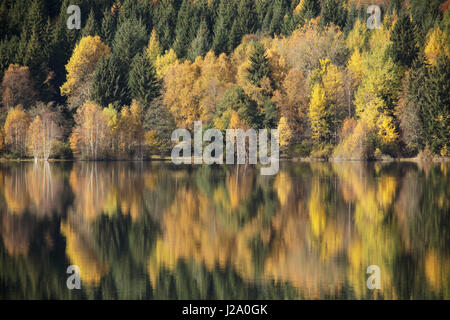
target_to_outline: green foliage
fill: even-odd
[[[343,1],[335,0],[326,0],[322,2],[320,15],[321,17],[321,24],[324,25],[331,23],[343,29],[346,23],[347,19],[347,10]]]
[[[192,41],[188,50],[187,56],[190,60],[194,61],[196,57],[203,56],[209,51],[211,40],[211,35],[209,29],[205,20],[202,21],[198,29],[196,37]]]
[[[278,122],[278,113],[275,105],[271,100],[267,99],[264,104],[264,127],[272,129],[277,127]]]
[[[258,42],[254,44],[253,51],[249,58],[250,62],[250,66],[248,69],[249,79],[252,84],[259,87],[261,86],[261,81],[264,77],[271,78],[271,72],[269,62],[267,57],[265,51],[264,45]]]
[[[148,38],[146,29],[142,22],[135,19],[126,20],[119,24],[118,29],[113,41],[113,52],[120,59],[124,66],[129,66],[134,56],[140,52],[141,52],[148,42]]]
[[[91,98],[100,105],[105,107],[111,104],[117,109],[124,105],[128,105],[131,100],[128,91],[128,86],[126,72],[119,58],[114,53],[106,58],[102,58],[97,65],[95,70]]]
[[[244,121],[253,128],[262,128],[262,117],[258,109],[256,102],[250,99],[240,87],[235,86],[227,90],[224,94],[219,104],[219,117],[223,115],[226,110],[232,110],[237,111],[239,118]]]
[[[82,30],[82,35],[83,37],[88,36],[92,36],[99,35],[99,29],[97,25],[97,20],[95,16],[94,11],[91,9],[85,25],[83,29]]]
[[[156,72],[154,67],[147,57],[145,53],[137,54],[132,61],[130,73],[128,79],[128,87],[130,91],[131,98],[139,101],[144,108],[148,107],[153,99],[160,95],[160,88],[161,86],[159,80],[157,79]]]
[[[448,93],[450,90],[450,83],[448,80],[450,77],[450,61],[445,57],[440,57],[435,66],[427,67],[426,72],[414,80],[412,86],[411,91],[416,90],[415,93],[411,92],[416,98],[419,105],[420,114],[424,127],[426,143],[430,146],[433,153],[448,156],[450,148],[450,108],[450,97]]]
[[[151,1],[129,0],[73,0],[46,1],[6,0],[0,3],[0,79],[11,64],[28,67],[37,96],[31,92],[24,92],[35,99],[62,105],[64,110],[81,105],[88,97],[103,107],[113,105],[119,112],[134,99],[163,125],[146,117],[148,138],[161,147],[167,139],[168,125],[175,109],[162,103],[169,94],[177,101],[184,101],[188,119],[197,117],[194,105],[199,103],[206,112],[208,121],[220,119],[222,124],[228,123],[233,115],[233,125],[276,127],[281,116],[286,118],[293,135],[290,144],[309,143],[313,136],[317,142],[337,145],[335,155],[371,158],[375,149],[398,157],[400,150],[410,156],[428,146],[434,154],[448,155],[447,88],[443,77],[447,76],[445,59],[450,43],[450,13],[441,0],[410,0],[407,4],[399,0],[390,1],[383,10],[386,14],[380,30],[369,30],[366,25],[367,14],[361,1],[315,0],[212,0],[169,0]],[[62,96],[60,89],[69,79],[66,68],[76,45],[82,37],[97,35],[113,50],[110,56],[93,62],[86,78],[72,87],[73,94]],[[182,80],[176,82],[181,86],[179,92],[196,92],[190,101],[179,99],[178,92],[167,92],[163,86],[169,79],[177,76],[170,70],[185,63],[186,58],[194,62]],[[3,104],[9,106],[22,99],[14,83],[20,81],[11,76],[1,89]],[[82,30],[69,30],[66,25],[67,7],[73,3],[82,7]],[[61,112],[65,122],[65,139],[70,135],[73,120],[71,112]],[[343,136],[338,134],[347,116],[357,124]],[[330,74],[319,62],[328,58],[333,70]],[[215,60],[204,58],[211,49],[215,54]],[[315,87],[323,88],[323,95],[314,94]],[[429,29],[438,30],[442,30],[428,37]],[[84,70],[70,70],[75,74]],[[147,46],[147,55],[141,54]],[[422,60],[433,65],[427,67]],[[202,68],[206,60],[209,67]],[[439,64],[435,61],[440,54]]]
[[[418,53],[418,49],[416,43],[416,35],[417,31],[412,22],[408,14],[402,13],[398,19],[391,33],[390,39],[391,43],[391,54],[395,62],[399,63],[402,65],[409,67],[411,66]]]

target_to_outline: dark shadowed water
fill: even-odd
[[[178,167],[167,163],[133,162],[98,163],[81,162],[77,163],[28,163],[0,164],[0,299],[7,299],[348,299],[450,299],[450,163],[283,163],[277,176],[260,176],[257,168],[241,166],[215,167],[206,166]],[[66,285],[68,265],[78,265],[81,272],[81,289],[69,290]],[[380,289],[367,289],[367,268],[372,265],[379,266]]]

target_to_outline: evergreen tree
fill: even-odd
[[[91,9],[87,21],[86,19],[86,23],[82,31],[82,37],[89,36],[94,36],[99,34],[98,28],[95,16],[93,9]]]
[[[101,25],[101,35],[102,41],[106,43],[107,45],[111,47],[117,28],[118,19],[118,15],[117,11],[112,9],[110,10],[106,9],[108,10],[105,10]]]
[[[177,19],[177,15],[176,0],[162,0],[159,6],[155,16],[157,17],[156,30],[158,30],[160,41],[162,45],[164,50],[168,50],[172,45],[175,37],[173,25]]]
[[[128,86],[130,93],[132,99],[136,99],[138,101],[142,104],[144,108],[148,107],[153,99],[160,95],[161,86],[158,79],[157,80],[156,73],[154,67],[144,53],[135,55],[132,63],[128,81]]]
[[[269,30],[270,34],[280,34],[281,32],[281,27],[284,17],[285,8],[284,5],[284,0],[275,0],[273,4],[272,14],[272,18],[269,26]]]
[[[399,13],[402,6],[402,0],[391,0],[387,9],[387,12],[390,14],[397,13],[397,14]]]
[[[228,110],[233,110],[237,112],[240,119],[244,121],[252,128],[261,128],[263,120],[262,116],[255,101],[254,101],[245,93],[243,89],[237,86],[235,86],[226,90],[219,104],[218,111],[219,109],[219,117]]]
[[[277,109],[274,103],[269,99],[267,99],[264,104],[264,127],[267,128],[276,128],[276,127],[278,123],[278,118]]]
[[[146,46],[148,39],[146,30],[144,25],[139,20],[133,19],[122,21],[122,23],[119,26],[116,34],[113,41],[113,52],[119,57],[121,61],[125,66],[129,66],[134,56],[139,52]]]
[[[253,0],[240,0],[238,4],[237,12],[237,16],[233,23],[230,35],[229,42],[229,46],[232,50],[239,45],[243,36],[246,34],[254,33],[257,28],[257,16]]]
[[[254,44],[254,49],[252,53],[249,58],[250,62],[250,66],[248,69],[249,77],[249,81],[254,85],[259,87],[261,85],[261,81],[264,77],[271,78],[270,67],[268,59],[266,56],[265,49],[261,43],[258,42]]]
[[[191,43],[187,56],[190,60],[194,61],[196,57],[200,56],[204,56],[208,51],[210,47],[210,38],[211,38],[209,30],[205,21],[203,20],[200,25],[196,36]]]
[[[13,36],[10,40],[6,39],[0,40],[0,79],[4,79],[3,78],[4,73],[9,66],[11,64],[14,62],[14,58],[16,53],[19,42],[19,40],[17,36]]]
[[[120,59],[114,54],[110,55],[110,56],[102,58],[97,65],[95,70],[91,98],[100,105],[105,107],[111,104],[117,109],[119,110],[121,106],[130,104],[130,98],[128,92],[128,86],[126,76],[126,71],[122,66]]]
[[[192,18],[193,16],[191,8],[191,4],[189,0],[183,0],[181,7],[178,13],[177,24],[175,29],[175,33],[176,37],[173,47],[178,57],[182,58],[186,56],[189,45],[191,41],[190,34],[191,34],[190,29],[192,26]]]
[[[301,22],[303,24],[307,21],[316,17],[319,15],[321,8],[318,0],[301,0],[300,5],[301,5],[300,10],[298,14]]]
[[[441,12],[439,6],[443,0],[429,0],[425,1],[421,0],[409,0],[410,9],[412,20],[418,27],[416,32],[417,32],[420,42],[423,42],[430,28],[432,28],[436,22],[440,20]]]
[[[403,65],[410,67],[412,63],[417,56],[418,50],[416,45],[415,30],[414,26],[411,21],[409,15],[402,13],[393,28],[390,39],[392,43],[390,50],[394,61]]]
[[[433,153],[448,156],[450,148],[450,94],[449,96],[450,88],[450,60],[442,55],[437,61],[436,65],[429,67],[425,67],[425,80],[422,73],[414,80],[410,91],[419,105],[419,110],[425,133],[425,140],[430,147]]]
[[[229,44],[230,42],[229,37],[230,31],[232,27],[232,22],[235,16],[235,1],[221,1],[219,8],[219,12],[214,29],[214,35],[212,47],[217,56],[218,55],[223,52],[228,53],[230,52]]]
[[[344,28],[347,18],[347,10],[344,5],[342,1],[336,0],[326,0],[322,2],[321,12],[320,14],[321,18],[320,21],[322,25],[326,26],[330,23],[332,23],[337,26],[338,26],[342,29]]]

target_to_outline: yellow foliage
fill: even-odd
[[[175,51],[171,48],[169,51],[165,51],[164,55],[160,55],[156,57],[154,64],[156,70],[157,76],[161,79],[163,79],[167,72],[169,68],[177,63],[178,61]]]
[[[161,44],[160,44],[158,36],[155,29],[153,29],[151,35],[147,49],[147,56],[152,63],[155,63],[158,57],[161,56],[162,52]]]
[[[382,144],[386,146],[395,143],[399,137],[399,133],[398,135],[394,122],[393,118],[388,116],[382,115],[379,120],[378,125],[379,127],[378,134],[381,139]]]
[[[429,31],[427,38],[428,39],[427,43],[425,47],[425,54],[427,58],[428,63],[433,65],[437,63],[436,62],[439,56],[444,55],[450,60],[450,49],[447,45],[447,38],[445,33],[441,30],[439,26]]]
[[[20,156],[23,156],[25,151],[27,130],[30,122],[30,119],[26,112],[23,109],[21,105],[19,105],[9,111],[6,119],[4,127],[5,137],[5,142],[10,145],[13,151],[20,152]]]
[[[290,143],[291,138],[292,140],[292,131],[288,123],[287,118],[282,116],[280,119],[278,126],[279,136],[279,143],[281,147],[287,147]]]
[[[352,55],[348,62],[347,69],[352,73],[353,79],[353,86],[356,87],[360,84],[362,79],[363,61],[362,57],[359,51],[357,49]]]
[[[38,114],[31,123],[28,129],[27,139],[28,143],[27,142],[28,149],[33,156],[37,159],[39,157],[42,150],[43,136],[42,138],[43,128],[43,124],[40,116]]]
[[[314,236],[318,237],[322,235],[325,229],[326,221],[326,208],[324,207],[325,203],[321,195],[322,195],[320,188],[320,184],[318,181],[314,181],[313,183],[311,196],[309,202],[309,214],[310,218],[311,230]]]
[[[61,225],[61,232],[66,238],[66,254],[72,264],[79,266],[81,279],[89,285],[97,285],[101,279],[108,271],[108,265],[102,262],[97,258],[93,249],[89,246],[89,242],[87,241],[71,227],[70,223],[62,222]]]
[[[286,205],[290,194],[292,190],[292,184],[291,177],[284,171],[280,171],[278,175],[276,177],[274,184],[274,188],[277,192],[278,198],[282,207]]]
[[[318,140],[323,137],[326,133],[327,124],[325,119],[326,105],[325,90],[320,84],[316,84],[312,91],[309,112],[310,119],[313,132],[313,139]]]
[[[96,64],[102,56],[108,56],[111,52],[110,48],[102,42],[99,36],[88,36],[82,38],[76,46],[70,59],[66,66],[67,76],[67,80],[61,87],[61,95],[70,95],[81,84],[87,81],[92,75],[95,69]]]

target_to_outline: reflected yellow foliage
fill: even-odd
[[[66,254],[72,264],[79,266],[81,279],[89,285],[97,285],[101,279],[108,271],[108,266],[97,258],[88,239],[86,239],[82,232],[78,232],[69,222],[61,222],[61,233],[66,237]]]

